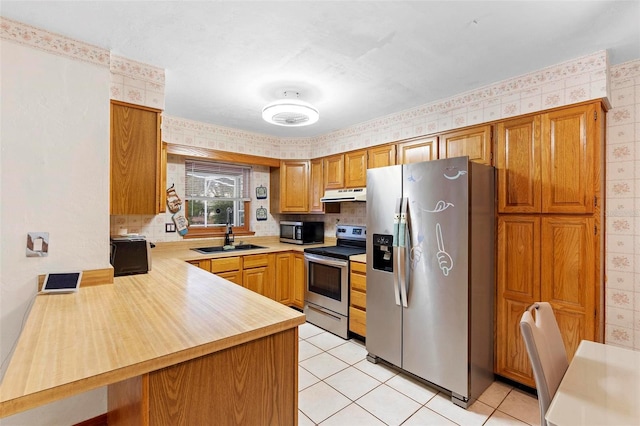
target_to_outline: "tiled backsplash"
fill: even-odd
[[[611,92],[610,101],[613,108],[607,113],[606,192],[606,272],[607,276],[605,304],[606,318],[605,336],[606,342],[640,350],[640,59],[611,67]]]

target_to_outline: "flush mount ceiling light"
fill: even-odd
[[[310,104],[298,99],[300,93],[291,91],[284,91],[284,98],[269,104],[262,109],[262,116],[265,121],[272,124],[289,127],[295,127],[311,125],[317,122],[319,118],[318,110]]]

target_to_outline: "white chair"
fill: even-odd
[[[541,426],[546,426],[547,422],[544,417],[564,375],[568,367],[568,362],[565,347],[551,305],[546,302],[536,302],[524,312],[520,322],[520,327],[525,343],[528,355],[531,362],[538,395],[541,419]]]

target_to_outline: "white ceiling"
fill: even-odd
[[[611,65],[640,58],[640,1],[252,1],[0,1],[0,15],[111,50],[115,54],[166,69],[165,112],[169,115],[281,137],[316,136],[399,111],[405,110],[607,48]],[[320,110],[320,121],[310,127],[286,128],[263,123],[260,110],[266,104],[282,97],[284,90],[295,90]]]

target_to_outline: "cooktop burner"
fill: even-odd
[[[350,256],[366,253],[366,226],[343,225],[339,225],[336,230],[337,242],[336,246],[328,246],[304,249],[304,252],[307,253],[348,260]]]

